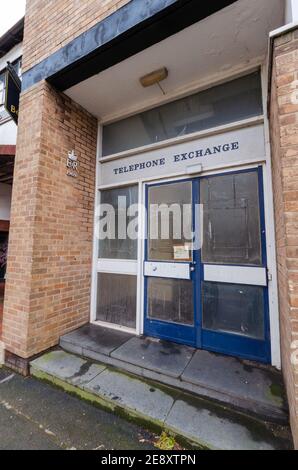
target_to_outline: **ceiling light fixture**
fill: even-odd
[[[168,70],[165,66],[144,76],[140,78],[140,82],[143,87],[146,88],[156,84],[157,85],[158,85],[161,90],[164,95],[166,93],[165,92],[162,87],[161,88],[160,82],[168,78],[169,72],[168,74]]]

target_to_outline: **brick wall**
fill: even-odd
[[[298,101],[293,100],[293,91],[298,90],[298,42],[298,30],[275,39],[274,45],[272,89],[270,115],[274,196],[276,230],[279,291],[282,362],[282,367],[287,389],[291,418],[292,428],[296,446],[298,449],[298,366],[295,367],[291,360],[291,344],[298,339]]]
[[[21,98],[11,217],[9,253],[3,319],[3,336],[10,365],[15,362],[18,371],[26,359],[56,344],[62,334],[87,322],[90,317],[90,298],[93,216],[94,203],[97,120],[65,96],[56,92],[44,81],[22,94]],[[127,0],[27,0],[24,41],[23,70],[27,70],[130,1]],[[80,164],[79,177],[76,179],[66,176],[66,160],[68,152],[73,149],[78,153]]]
[[[65,45],[85,31],[129,2],[131,0],[27,0],[24,39],[23,62],[23,72],[29,69],[51,54]]]
[[[42,82],[21,96],[18,142],[16,156],[12,205],[7,276],[5,296],[3,327],[3,340],[8,351],[23,358],[27,358],[56,344],[61,334],[87,322],[89,317],[93,222],[97,128],[97,120],[65,96],[55,92],[46,82]],[[68,151],[74,149],[79,158],[79,177],[74,178],[67,176],[66,162]]]

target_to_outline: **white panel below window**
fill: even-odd
[[[100,272],[105,273],[109,273],[133,275],[137,275],[138,271],[138,266],[137,261],[125,260],[117,260],[103,259],[99,259],[97,265],[97,271]]]
[[[168,263],[150,262],[146,262],[144,272],[145,276],[177,279],[181,279],[190,280],[190,267],[189,263]]]
[[[251,267],[225,266],[215,265],[204,265],[204,281],[228,283],[235,284],[253,285],[256,286],[267,286],[267,272],[265,268]]]

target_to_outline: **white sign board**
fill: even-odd
[[[106,185],[137,180],[147,178],[159,177],[175,174],[188,174],[188,168],[197,165],[202,165],[202,169],[205,171],[214,167],[228,165],[243,161],[252,161],[265,159],[265,153],[264,130],[263,125],[261,124],[199,139],[186,142],[177,143],[164,148],[152,150],[124,158],[116,159],[100,163],[100,185]]]

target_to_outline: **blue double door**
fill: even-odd
[[[144,266],[145,298],[145,309],[144,330],[147,335],[216,352],[266,363],[271,363],[268,301],[267,270],[262,167],[251,169],[146,186],[147,224],[147,235]]]

